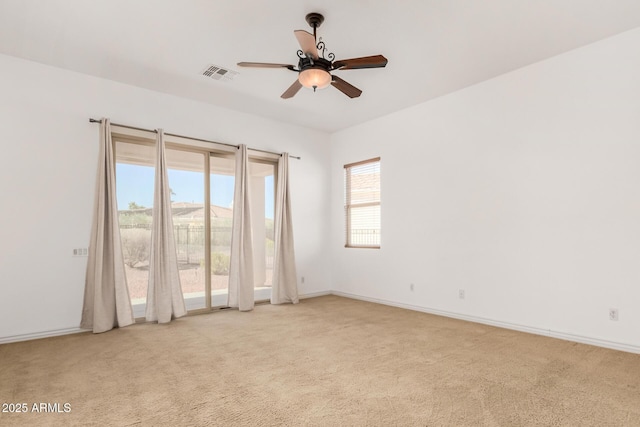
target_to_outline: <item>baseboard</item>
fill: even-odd
[[[370,302],[442,316],[514,330],[575,342],[633,353],[640,354],[640,346],[588,337],[556,331],[537,328],[516,324],[440,310],[374,298],[338,291],[323,291],[303,294],[299,295],[299,299],[305,299],[329,295],[333,295]],[[79,333],[88,331],[80,328],[66,328],[4,337],[0,337],[0,345],[10,343],[58,336]]]
[[[85,332],[89,331],[84,329],[78,328],[67,328],[65,329],[61,329],[46,331],[24,334],[10,336],[4,337],[0,337],[0,344],[6,344],[16,342],[45,338],[78,333]]]
[[[338,296],[391,306],[416,311],[482,324],[539,335],[585,344],[621,351],[640,354],[640,346],[578,335],[557,331],[549,330],[479,317],[467,315],[419,306],[412,305],[374,298],[338,291],[332,291],[331,294]]]
[[[330,291],[319,291],[321,292],[317,292],[302,294],[298,295],[299,299],[305,299],[318,297],[330,295],[333,293]]]

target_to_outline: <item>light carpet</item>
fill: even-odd
[[[229,310],[183,318],[166,325],[140,324],[98,335],[88,333],[0,345],[0,402],[28,404],[28,413],[0,413],[0,425],[163,426],[365,426],[640,426],[640,355],[616,351],[334,296],[307,299],[296,305],[259,305],[250,313]],[[48,403],[59,412],[33,412],[33,404]]]

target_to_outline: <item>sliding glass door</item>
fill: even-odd
[[[209,195],[210,217],[210,283],[211,307],[226,306],[228,293],[231,246],[235,176],[235,158],[231,156],[224,157],[217,155],[209,155]]]
[[[171,208],[180,280],[187,310],[201,309],[207,307],[205,295],[206,291],[206,270],[205,255],[206,232],[205,167],[205,154],[198,152],[185,151],[180,149],[166,148],[166,157],[168,177],[171,196]]]
[[[249,165],[250,181],[252,229],[254,246],[254,260],[255,296],[256,300],[262,300],[269,299],[271,295],[274,247],[274,231],[275,173],[276,169],[273,161],[250,159]]]
[[[191,147],[175,144],[167,144],[166,155],[174,231],[180,279],[186,306],[189,311],[226,306],[228,293],[235,176],[235,158],[233,153],[216,152],[200,147]],[[119,138],[114,138],[116,157],[116,189],[118,201],[120,226],[129,289],[135,316],[143,318],[147,292],[154,185],[155,141],[141,138]],[[269,299],[271,290],[274,246],[274,211],[276,172],[274,159],[252,158],[249,163],[253,244],[254,248],[255,299],[262,300]]]
[[[149,257],[151,241],[151,225],[153,218],[154,179],[155,171],[155,150],[152,142],[129,142],[117,140],[115,144],[116,160],[116,191],[122,247],[129,292],[134,311],[134,317],[143,317],[146,302],[149,274]]]
[[[171,189],[173,220],[182,289],[188,311],[226,305],[229,276],[234,187],[235,157],[216,153],[188,150],[183,147],[173,147],[166,150],[169,181],[169,185]]]

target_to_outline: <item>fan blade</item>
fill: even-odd
[[[342,79],[336,76],[332,76],[332,80],[331,84],[346,95],[351,98],[359,97],[362,92],[361,90],[348,83]]]
[[[292,98],[292,97],[296,95],[298,91],[302,88],[302,84],[300,83],[298,79],[296,79],[292,85],[281,95],[281,98],[286,99]]]
[[[384,56],[380,55],[356,58],[334,61],[332,69],[339,69],[343,70],[354,69],[375,68],[379,68],[387,66],[388,60]]]
[[[248,62],[240,62],[236,64],[242,67],[246,67],[269,68],[285,68],[296,71],[295,70],[293,65],[285,64],[270,63]]]
[[[316,45],[316,41],[314,35],[304,30],[295,30],[294,34],[298,41],[301,47],[303,53],[310,55],[314,59],[318,59],[318,54]]]

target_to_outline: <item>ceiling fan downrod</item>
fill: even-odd
[[[319,13],[314,12],[307,14],[305,18],[306,22],[313,28],[313,32],[314,38],[317,42],[316,32],[317,28],[322,24],[324,20],[324,16]]]

